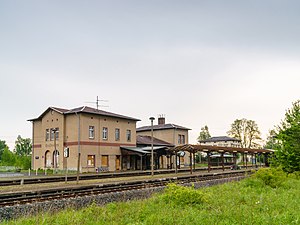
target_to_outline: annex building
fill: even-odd
[[[153,137],[157,139],[161,140],[169,144],[169,146],[179,146],[183,145],[188,144],[189,139],[188,138],[188,131],[191,129],[171,123],[165,123],[165,118],[162,114],[158,118],[158,124],[153,126]],[[160,168],[175,168],[175,159],[174,155],[163,155],[159,158],[157,158],[157,162]],[[189,166],[189,158],[183,151],[181,155],[180,153],[177,158],[177,165],[180,169],[180,167]],[[136,131],[138,136],[151,136],[151,126],[145,126],[139,127]]]

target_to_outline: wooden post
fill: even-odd
[[[238,164],[237,163],[237,153],[233,153],[234,165]]]
[[[208,150],[207,155],[208,167],[208,171],[209,173],[211,169],[210,162],[210,153]]]
[[[225,170],[224,163],[224,152],[221,153],[222,167],[223,172]]]
[[[243,163],[243,167],[245,167],[245,153],[243,151],[242,155]]]
[[[262,159],[261,155],[262,153],[259,154],[260,167],[262,167]]]
[[[193,163],[194,173],[196,171],[195,168],[196,161],[195,158],[195,151],[193,154],[193,161],[194,165]]]
[[[177,175],[178,170],[177,172],[177,161],[178,155],[177,157],[177,152],[175,152],[175,172]]]
[[[193,171],[192,164],[192,151],[190,151],[190,174],[192,174],[192,169]]]

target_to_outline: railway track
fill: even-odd
[[[10,186],[17,185],[47,183],[60,182],[64,182],[65,180],[65,176],[63,175],[61,176],[39,177],[30,178],[26,177],[22,177],[9,179],[4,179],[0,180],[0,186]],[[124,172],[110,173],[88,174],[85,175],[83,174],[80,175],[80,180],[104,179],[111,178],[121,177],[140,176],[144,176],[151,175],[151,171],[135,171],[133,172]],[[158,170],[153,173],[157,174],[170,174],[175,172],[173,168],[172,170]],[[76,181],[77,178],[76,175],[68,175],[68,181]],[[180,173],[188,172],[191,170],[189,169],[181,169],[177,171]],[[196,168],[195,172],[200,171],[205,171],[208,169],[206,168]],[[222,169],[222,167],[212,167],[212,170],[217,170]],[[225,165],[225,169],[230,169],[230,167]]]
[[[194,175],[188,175],[177,177],[164,178],[148,180],[138,181],[132,181],[122,182],[107,184],[79,186],[72,187],[66,188],[61,188],[36,191],[27,191],[5,194],[0,194],[0,207],[18,205],[25,204],[69,198],[73,198],[90,195],[98,195],[110,193],[115,192],[121,192],[125,191],[165,186],[169,183],[174,182],[182,185],[183,184],[197,182],[203,182],[213,180],[236,177],[244,177],[248,171],[232,171],[228,172]]]

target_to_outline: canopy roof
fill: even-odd
[[[133,152],[140,154],[151,154],[151,147],[138,147],[124,146],[119,147],[123,150],[125,150]],[[167,147],[163,146],[156,146],[154,147],[153,148],[154,151],[165,148]]]
[[[174,147],[175,148],[170,148],[170,150],[176,152],[181,151],[196,152],[200,151],[205,152],[219,152],[238,153],[273,153],[274,151],[275,150],[267,149],[259,149],[247,148],[227,147],[214,146],[204,145],[197,145],[185,144],[187,145],[182,145]]]

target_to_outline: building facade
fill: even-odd
[[[78,159],[80,159],[80,172],[95,172],[100,168],[109,171],[116,171],[121,170],[123,161],[120,146],[136,146],[136,123],[138,119],[108,112],[84,106],[73,109],[63,109],[54,107],[50,107],[37,118],[31,120],[33,128],[33,142],[32,169],[44,169],[48,168],[61,170],[67,168],[70,170],[77,170]],[[68,157],[64,157],[64,153],[68,153]]]

